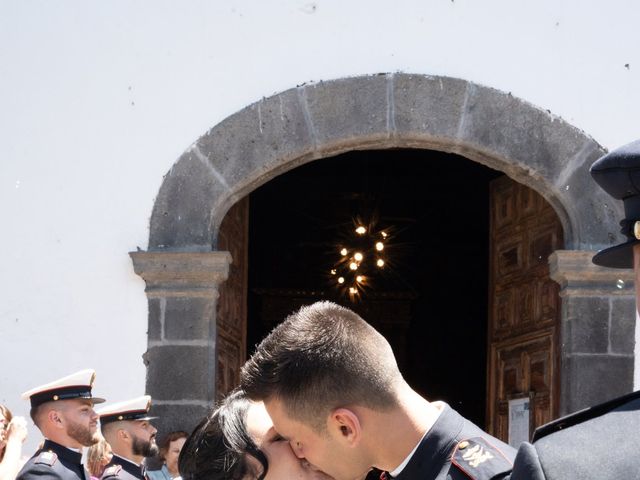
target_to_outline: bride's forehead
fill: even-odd
[[[273,423],[262,402],[251,402],[250,406],[247,413],[246,427],[248,432],[254,440],[259,440],[273,427]]]

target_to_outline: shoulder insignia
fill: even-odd
[[[117,477],[122,468],[120,465],[112,465],[105,470],[101,478],[104,479],[110,477]]]
[[[500,474],[510,471],[513,467],[512,463],[499,449],[488,442],[485,438],[479,437],[474,437],[459,442],[454,449],[452,457],[452,464],[467,475],[466,476],[474,480],[485,480],[490,479]]]
[[[34,463],[37,464],[42,464],[50,466],[53,466],[57,460],[57,454],[52,451],[48,450],[40,453],[36,459]]]

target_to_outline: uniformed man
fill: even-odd
[[[93,445],[99,441],[99,435],[97,423],[98,417],[92,406],[105,400],[92,396],[92,387],[95,377],[95,370],[87,369],[30,390],[22,395],[24,399],[29,399],[31,403],[31,417],[45,438],[43,446],[26,463],[16,478],[20,480],[50,479],[71,480],[89,480],[89,474],[81,463],[82,447]]]
[[[106,406],[98,411],[103,435],[112,448],[113,458],[106,468],[102,476],[102,480],[108,480],[120,479],[125,480],[145,480],[144,459],[155,456],[159,451],[155,441],[157,430],[148,421],[155,418],[148,415],[151,404],[151,397],[146,395],[140,397]]]
[[[318,302],[291,315],[265,338],[241,371],[241,385],[251,399],[263,400],[278,435],[288,441],[296,455],[338,480],[348,480],[365,477],[371,468],[376,468],[399,480],[430,479],[496,479],[505,477],[511,471],[515,450],[482,430],[459,414],[444,402],[429,402],[412,389],[401,376],[392,349],[384,337],[352,311],[329,302]]]
[[[640,390],[557,420],[536,430],[532,444],[524,443],[519,449],[511,480],[557,480],[577,477],[582,480],[633,478],[640,478],[640,457],[637,452],[640,441]],[[627,238],[626,242],[598,252],[593,259],[594,264],[614,268],[635,268],[637,302],[640,285],[640,141],[636,141],[604,156],[593,164],[591,173],[595,181],[614,198],[623,200],[626,218],[621,222],[622,232]],[[640,321],[636,314],[636,322]]]

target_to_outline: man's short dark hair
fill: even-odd
[[[259,345],[256,351],[243,367],[241,374],[241,385],[250,398],[257,400],[267,400],[275,398],[283,402],[291,416],[312,426],[319,431],[324,430],[326,415],[335,408],[360,405],[379,410],[386,410],[396,404],[395,388],[401,377],[390,345],[382,335],[351,310],[330,302],[319,302],[302,308],[276,327]]]

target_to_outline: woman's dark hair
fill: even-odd
[[[182,438],[188,438],[189,434],[184,431],[172,431],[164,436],[159,446],[159,457],[162,461],[166,461],[166,455],[169,450],[169,447],[172,442]]]
[[[268,467],[267,459],[263,452],[259,450],[255,443],[248,433],[246,424],[247,412],[250,406],[250,401],[242,390],[237,389],[224,399],[194,430],[185,442],[179,457],[179,471],[183,480],[240,480],[248,474],[255,474],[258,480],[263,480],[266,475]],[[254,467],[248,458],[249,454],[262,465],[262,472],[256,472]]]

